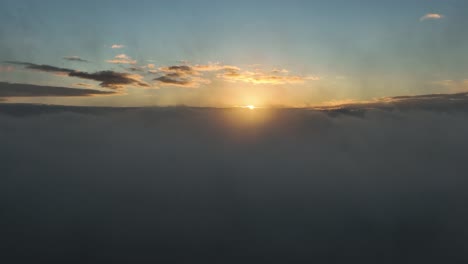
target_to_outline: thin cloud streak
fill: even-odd
[[[78,56],[65,56],[67,57],[63,57],[63,59],[69,61],[82,62],[86,63],[90,61],[83,59]]]

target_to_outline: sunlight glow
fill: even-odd
[[[249,109],[251,110],[254,110],[256,107],[253,105],[249,105],[245,107]]]

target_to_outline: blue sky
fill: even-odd
[[[468,2],[460,0],[409,0],[379,1],[372,0],[256,1],[88,1],[61,1],[3,0],[0,9],[0,61],[27,62],[89,72],[108,70],[137,75],[151,86],[143,88],[130,85],[119,87],[119,95],[88,98],[31,98],[22,100],[71,104],[124,105],[163,105],[178,104],[215,106],[251,104],[300,106],[352,100],[369,100],[373,98],[406,94],[445,93],[467,90],[468,68],[468,34],[466,34]],[[16,65],[2,63],[0,70],[0,81],[9,82],[72,87],[84,80],[37,71],[32,71]],[[175,85],[153,79],[176,74],[167,67],[174,66],[215,65],[236,67],[236,75],[227,75],[224,70],[205,72],[199,71],[187,77],[193,85]],[[85,80],[93,89],[107,89],[94,80]],[[119,55],[133,64],[109,63]],[[74,56],[90,61],[86,63],[62,59]],[[439,14],[438,18],[420,19],[427,14]],[[120,49],[111,49],[116,44],[126,46]],[[140,67],[138,72],[128,69]]]

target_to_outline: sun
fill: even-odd
[[[251,110],[253,110],[257,108],[253,105],[248,105],[245,107]]]

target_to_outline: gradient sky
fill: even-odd
[[[459,92],[468,90],[468,36],[466,32],[468,4],[466,0],[400,0],[386,1],[364,0],[254,1],[213,1],[209,0],[189,1],[126,1],[122,0],[104,1],[2,0],[0,4],[0,82],[92,89],[114,91],[119,94],[78,97],[9,97],[6,101],[83,105],[139,106],[156,105],[237,106],[250,104],[261,105],[310,106],[352,101],[361,101],[390,96]],[[81,73],[95,73],[101,71],[111,71],[142,82],[145,86],[132,83],[110,86],[89,77],[70,77],[70,72],[53,72],[34,69],[18,62],[39,65],[48,65]],[[121,44],[122,48],[111,48]]]

